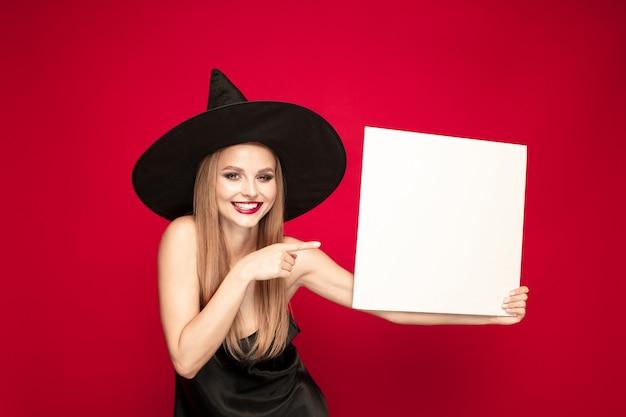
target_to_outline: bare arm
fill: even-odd
[[[199,301],[200,292],[196,269],[196,236],[194,220],[188,216],[174,220],[169,226],[163,236],[159,250],[158,262],[159,276],[159,293],[161,320],[168,349],[173,364],[177,372],[182,376],[192,378],[198,371],[212,356],[222,343],[230,328],[247,291],[250,281],[235,273],[229,274],[204,309],[200,312]]]
[[[319,249],[299,253],[297,262],[294,268],[294,273],[298,278],[295,283],[295,287],[303,286],[323,297],[351,309],[352,302],[354,279],[353,274],[338,265]],[[513,316],[482,316],[424,313],[395,312],[383,311],[365,311],[395,323],[427,325],[460,324],[512,324],[517,323],[523,319],[526,313],[527,287],[521,287],[511,292],[503,301],[503,310]]]
[[[194,219],[190,217],[183,217],[173,221],[164,233],[159,250],[159,295],[162,324],[169,353],[177,373],[190,379],[207,363],[224,341],[238,312],[243,304],[249,305],[253,304],[253,281],[277,278],[288,279],[296,259],[294,252],[317,247],[316,242],[304,242],[272,245],[244,256],[231,269],[205,307],[200,311],[199,304],[200,289],[196,269],[196,235]]]
[[[378,316],[395,323],[408,324],[437,325],[475,325],[492,324],[507,325],[519,323],[525,317],[526,311],[526,301],[528,298],[528,288],[523,286],[510,292],[510,295],[503,300],[502,309],[510,316],[494,316],[472,315],[446,314],[422,313],[399,312],[377,311],[367,311],[370,313]]]

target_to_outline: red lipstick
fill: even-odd
[[[236,211],[242,214],[253,214],[259,211],[263,203],[259,202],[231,202],[232,205]]]

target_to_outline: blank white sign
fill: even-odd
[[[507,315],[500,307],[508,292],[520,285],[526,173],[526,146],[520,145],[369,127],[365,127],[355,269],[353,307],[357,309],[486,315]]]

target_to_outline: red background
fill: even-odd
[[[250,99],[282,100],[302,104],[324,115],[343,137],[349,160],[346,178],[335,194],[316,210],[287,225],[289,234],[304,239],[320,239],[326,252],[347,268],[353,269],[362,129],[368,125],[528,144],[528,181],[522,280],[532,291],[527,320],[514,327],[415,327],[394,325],[335,305],[305,292],[298,294],[293,307],[303,333],[296,339],[303,359],[326,394],[332,416],[426,415],[435,416],[624,415],[625,366],[623,332],[625,222],[624,173],[626,110],[626,7],[623,1],[584,0],[474,1],[339,1],[294,2],[122,1],[94,2],[62,1],[1,2],[0,16],[2,65],[1,242],[2,379],[0,407],[4,416],[171,416],[173,399],[173,374],[160,329],[156,289],[156,248],[166,222],[147,210],[133,194],[129,174],[138,155],[171,126],[205,109],[210,68],[220,67]],[[381,172],[392,181],[403,181],[391,172]]]

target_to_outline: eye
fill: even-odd
[[[240,176],[238,173],[234,172],[229,172],[227,173],[223,174],[224,178],[231,180],[235,180],[241,177]]]
[[[263,182],[268,182],[274,179],[274,176],[266,174],[258,176],[258,179]]]

